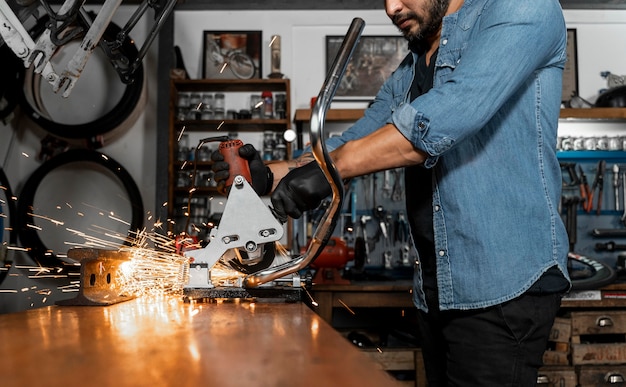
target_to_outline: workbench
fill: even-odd
[[[51,386],[202,386],[397,386],[397,382],[377,364],[351,344],[303,303],[231,301],[227,302],[187,303],[178,298],[162,297],[136,299],[108,306],[52,306],[4,315],[0,315],[0,373],[3,387],[46,385]]]

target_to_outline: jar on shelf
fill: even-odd
[[[200,93],[194,92],[190,94],[189,103],[189,111],[188,118],[192,120],[196,120],[200,119],[202,104],[201,106],[202,98],[202,94]]]
[[[214,119],[224,120],[225,116],[225,95],[222,93],[216,93],[214,96],[214,106],[213,110],[214,114]]]
[[[275,146],[274,150],[272,154],[272,159],[275,160],[286,160],[287,156],[287,148],[286,143],[283,136],[280,134],[276,134]]]
[[[274,111],[273,96],[271,91],[263,91],[261,95],[261,96],[263,100],[263,118],[267,118],[269,119],[273,118],[274,114]]]
[[[273,153],[276,146],[275,134],[271,131],[264,131],[263,140],[263,159],[268,161],[273,159]]]
[[[203,93],[202,98],[202,103],[200,119],[203,120],[208,120],[213,119],[214,112],[213,111],[213,107],[214,103],[213,98],[213,94],[209,93]]]
[[[254,119],[258,119],[262,118],[263,106],[264,104],[262,96],[253,94],[250,98],[250,106],[251,118]]]
[[[280,94],[276,94],[275,98],[274,107],[276,115],[276,118],[283,119],[287,118],[286,117],[286,95],[283,93],[278,93]]]

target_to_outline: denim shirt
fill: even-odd
[[[441,310],[484,308],[519,297],[549,268],[556,265],[567,278],[568,237],[559,213],[562,179],[556,152],[557,127],[560,109],[563,69],[566,58],[566,28],[559,2],[555,0],[466,0],[460,10],[444,18],[432,89],[412,102],[407,98],[414,75],[415,53],[409,54],[384,84],[363,117],[341,135],[327,140],[326,147],[331,150],[350,140],[360,138],[391,122],[412,144],[429,155],[423,166],[433,169],[433,217],[440,306]],[[419,263],[415,263],[414,300],[417,307],[426,310]]]

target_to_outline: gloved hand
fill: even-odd
[[[311,162],[303,166],[292,170],[279,182],[271,197],[274,212],[281,222],[285,222],[288,216],[295,218],[299,218],[303,212],[318,207],[323,199],[332,194],[332,189],[323,172],[316,162]]]
[[[251,176],[252,180],[251,184],[256,193],[262,196],[270,193],[273,183],[273,175],[270,169],[264,163],[259,153],[252,144],[246,144],[239,148],[239,156],[248,161]],[[218,189],[221,193],[225,191],[225,181],[230,177],[229,168],[229,164],[225,161],[223,155],[218,151],[211,153],[211,158],[213,162],[212,169],[214,173],[214,178],[218,185]]]

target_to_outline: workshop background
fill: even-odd
[[[330,35],[344,35],[353,17],[361,17],[367,22],[363,35],[398,35],[382,8],[378,9],[357,10],[227,10],[175,9],[173,17],[172,45],[180,48],[187,72],[192,79],[201,78],[203,31],[262,30],[262,77],[266,78],[271,67],[269,42],[273,35],[281,36],[281,71],[291,82],[291,111],[310,107],[311,98],[317,95],[326,73],[325,36]],[[162,187],[167,171],[159,168],[165,155],[160,152],[163,148],[159,141],[159,129],[168,125],[158,122],[163,105],[158,101],[159,89],[169,95],[169,83],[157,77],[159,51],[163,46],[162,41],[152,44],[143,63],[145,75],[141,100],[136,109],[115,131],[104,138],[98,150],[120,163],[128,172],[139,189],[145,212],[144,216],[148,229],[161,218],[164,204]],[[579,95],[589,101],[594,102],[599,92],[607,87],[607,81],[600,74],[606,71],[619,75],[626,75],[626,10],[604,9],[566,9],[564,13],[568,28],[576,29],[578,84]],[[0,124],[0,160],[16,197],[20,196],[27,180],[41,165],[42,140],[49,134],[18,109]],[[19,268],[33,266],[32,260],[24,252],[16,252],[14,265],[0,287],[0,313],[4,313],[50,305],[56,300],[69,297],[54,278],[31,279],[28,270]],[[99,104],[106,103],[106,94],[120,84],[116,74],[104,71],[93,57],[88,66],[95,68],[81,76],[70,98],[57,106],[64,119],[86,120],[92,112],[94,120],[100,111]],[[621,121],[591,120],[561,120],[559,130],[561,137],[597,136],[619,137],[626,134],[626,125]],[[585,253],[593,253],[593,240],[587,235],[590,228],[620,228],[618,212],[611,212],[602,217],[589,214],[579,218],[579,235],[577,246]],[[146,14],[131,34],[138,47],[145,40],[152,22],[150,14]],[[122,5],[113,21],[123,25],[136,6]],[[262,149],[262,135],[245,134],[242,139]],[[366,107],[364,102],[336,102],[332,107],[349,108]],[[327,130],[339,132],[348,124],[329,124]],[[106,199],[99,205],[102,210],[116,206]],[[611,191],[609,162],[605,190]],[[596,163],[591,160],[585,168],[592,174]],[[106,181],[98,182],[104,189]]]

